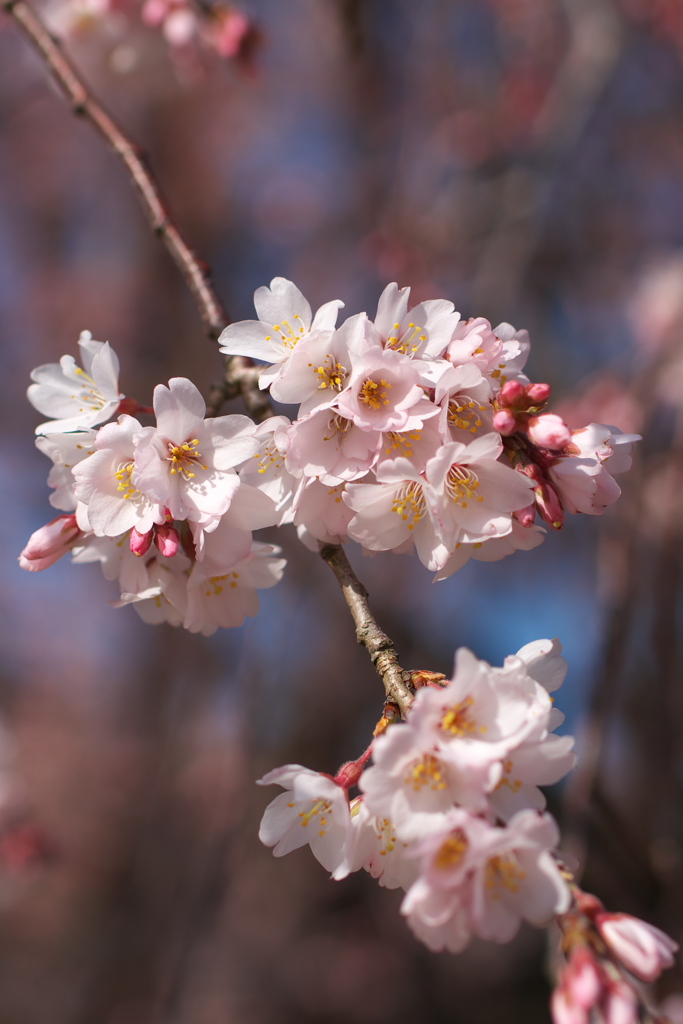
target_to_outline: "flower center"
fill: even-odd
[[[403,521],[407,523],[408,527],[411,532],[424,515],[426,506],[422,485],[416,482],[411,482],[402,486],[394,498],[392,505],[392,511],[399,515]]]
[[[75,372],[78,376],[84,379],[80,386],[81,390],[80,394],[80,398],[91,410],[96,411],[102,409],[106,403],[104,396],[98,390],[93,379],[80,367],[76,367]],[[72,395],[70,399],[75,399],[77,395]],[[78,412],[84,412],[83,407]]]
[[[234,589],[238,586],[237,582],[240,573],[232,572],[226,574],[209,578],[206,582],[205,596],[209,597],[214,596],[218,596],[225,591],[225,587],[223,584],[227,583],[229,587]]]
[[[434,866],[440,870],[448,870],[459,866],[463,860],[469,848],[469,843],[465,834],[461,829],[457,829],[454,833],[445,840],[439,849],[434,860]]]
[[[445,488],[452,500],[463,508],[467,507],[469,502],[475,500],[479,502],[483,502],[483,497],[476,493],[479,486],[479,481],[475,473],[459,465],[453,465],[447,474]]]
[[[332,355],[328,353],[323,364],[313,371],[319,380],[318,389],[329,389],[340,391],[347,376],[347,370],[343,365],[336,361]],[[310,362],[309,366],[314,366]]]
[[[421,431],[412,431],[407,433],[389,432],[385,435],[389,446],[385,449],[386,456],[392,456],[392,453],[396,453],[393,457],[404,457],[410,459],[413,455],[412,443],[421,440]]]
[[[333,813],[331,801],[320,799],[314,803],[311,809],[306,812],[299,812],[302,827],[307,827],[312,820],[316,819],[315,824],[319,825],[319,836],[324,836]]]
[[[299,315],[295,313],[294,320],[298,322],[292,327],[288,321],[283,320],[281,324],[274,324],[273,327],[279,333],[282,344],[285,349],[294,349],[303,336],[307,333],[305,327],[302,323]],[[268,336],[265,340],[271,340]]]
[[[485,871],[485,887],[489,890],[495,890],[492,894],[494,898],[498,898],[499,894],[498,889],[503,888],[512,893],[517,893],[519,889],[519,882],[526,878],[526,874],[520,867],[515,855],[510,853],[499,856],[492,857],[487,863]]]
[[[171,475],[181,475],[184,480],[188,481],[195,477],[194,468],[209,469],[201,463],[202,456],[198,449],[199,439],[192,439],[180,445],[174,445],[168,441],[169,460],[171,464]]]
[[[476,402],[466,395],[457,395],[449,401],[447,417],[449,423],[457,428],[465,430],[475,434],[482,425],[482,420],[477,413],[485,411],[486,407]]]
[[[424,328],[410,322],[408,328],[400,338],[397,333],[392,334],[387,340],[386,347],[397,351],[405,355],[412,356],[421,348],[419,343],[427,340],[427,335],[421,332]],[[394,333],[400,331],[400,324],[396,322],[393,326]]]
[[[397,839],[392,823],[389,819],[378,819],[379,829],[380,855],[385,856],[389,853],[393,852],[395,848]]]
[[[520,779],[512,779],[512,773],[514,765],[512,759],[508,759],[503,764],[504,773],[500,780],[495,788],[498,789],[506,785],[513,793],[517,793],[521,789],[523,784]]]
[[[118,483],[117,490],[123,492],[121,496],[125,499],[129,499],[138,492],[134,485],[132,485],[131,479],[134,466],[133,461],[120,464],[118,469],[115,474],[115,478],[119,481]]]
[[[337,438],[338,442],[342,441],[346,433],[352,425],[352,421],[335,414],[329,419],[327,428],[329,433],[322,440],[327,441]]]
[[[274,475],[278,475],[279,470],[282,468],[282,455],[272,439],[265,447],[261,453],[258,453],[253,457],[259,460],[259,474],[264,474],[273,467],[275,467],[275,471]]]
[[[387,392],[393,386],[383,378],[378,382],[369,377],[363,385],[359,394],[359,400],[369,407],[375,410],[380,409],[382,405],[389,405],[390,401]]]
[[[474,703],[474,698],[470,696],[463,701],[447,710],[442,717],[440,725],[443,729],[455,736],[460,737],[473,734],[477,728],[477,724],[470,714],[470,710]]]
[[[447,784],[445,779],[441,762],[431,755],[427,754],[420,760],[415,762],[406,775],[405,782],[412,787],[414,791],[418,792],[426,786],[436,791],[445,789]]]

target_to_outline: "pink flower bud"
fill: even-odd
[[[542,483],[534,489],[536,501],[536,506],[542,518],[551,526],[555,529],[560,529],[564,523],[565,517],[564,509],[557,492],[551,483]]]
[[[535,383],[527,386],[526,391],[526,396],[530,403],[534,405],[539,405],[547,401],[551,393],[551,387],[546,383]]]
[[[174,557],[177,553],[180,546],[180,536],[177,530],[172,526],[165,524],[156,527],[154,541],[161,554],[167,557]]]
[[[551,1009],[553,1024],[588,1024],[589,1019],[589,1015],[582,1007],[570,1002],[566,992],[563,988],[559,987],[554,990],[551,1001]]]
[[[71,549],[77,538],[81,535],[81,531],[76,524],[76,518],[74,514],[70,514],[57,517],[31,535],[26,546],[19,556],[19,563],[21,567],[29,571],[40,571],[52,565]]]
[[[513,412],[508,409],[503,409],[498,411],[494,414],[493,421],[494,429],[504,436],[514,433],[517,429],[517,421]]]
[[[513,512],[513,516],[523,527],[528,528],[534,524],[536,508],[533,504],[521,509]]]
[[[346,790],[356,785],[372,753],[372,745],[371,743],[364,753],[357,760],[347,762],[341,766],[334,778],[335,783]]]
[[[679,949],[678,944],[662,931],[637,918],[621,913],[603,913],[596,916],[596,923],[602,937],[616,958],[630,971],[643,981],[652,982],[660,975],[661,971],[672,966],[674,962],[674,953]]]
[[[518,381],[512,380],[504,384],[498,395],[498,403],[503,406],[514,406],[525,396],[525,387]]]
[[[215,39],[214,44],[219,54],[225,57],[233,57],[238,56],[243,45],[252,28],[251,24],[247,16],[240,11],[232,10],[223,18],[220,29]]]
[[[130,534],[130,549],[132,553],[139,557],[145,554],[151,545],[153,537],[153,529],[143,534],[138,531],[137,528],[133,527]]]
[[[527,427],[528,433],[536,445],[554,450],[560,450],[571,442],[571,432],[562,419],[554,414],[544,414],[530,419]]]
[[[585,946],[578,946],[574,950],[563,976],[563,986],[568,993],[570,1000],[586,1010],[590,1010],[600,1000],[605,984],[605,979],[591,951]]]
[[[625,983],[612,985],[611,990],[607,992],[602,1009],[604,1024],[638,1024],[641,1019],[638,1009],[638,1000],[634,991]]]

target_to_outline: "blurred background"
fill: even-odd
[[[600,519],[576,516],[537,549],[494,564],[473,563],[437,585],[415,559],[349,551],[381,624],[396,641],[404,667],[450,672],[454,648],[464,644],[494,664],[539,636],[560,637],[571,668],[556,701],[578,739],[580,766],[548,801],[562,823],[567,853],[580,858],[583,884],[613,909],[641,915],[683,941],[683,688],[680,632],[683,559],[683,4],[672,0],[252,0],[250,48],[238,59],[170,51],[159,34],[123,12],[73,33],[68,45],[99,96],[148,153],[185,236],[206,261],[234,321],[252,317],[252,291],[278,274],[294,280],[315,307],[335,297],[372,316],[385,283],[411,284],[414,298],[449,297],[460,312],[531,330],[530,379],[552,383],[556,409],[574,428],[595,420],[645,435],[621,501]],[[74,352],[82,328],[111,343],[122,359],[122,391],[147,404],[155,383],[185,374],[206,393],[222,366],[170,257],[151,233],[120,165],[92,129],[72,115],[9,18],[0,14],[0,337],[3,347],[4,479],[12,488],[0,535],[2,562],[0,698],[14,795],[0,827],[0,1021],[10,1024],[504,1024],[548,1022],[547,938],[529,927],[508,947],[477,943],[459,957],[431,954],[413,938],[398,913],[400,898],[361,873],[334,884],[306,848],[277,861],[257,840],[259,816],[276,791],[258,789],[253,781],[273,766],[295,761],[328,773],[363,751],[384,697],[330,571],[287,530],[262,537],[282,544],[290,563],[282,584],[262,593],[262,613],[243,627],[204,638],[141,623],[132,608],[111,609],[117,594],[95,567],[60,563],[37,577],[21,571],[15,561],[29,534],[53,516],[45,480],[50,464],[32,445],[38,415],[23,397],[32,367]],[[670,970],[659,989],[675,1022],[683,1020],[683,976]]]

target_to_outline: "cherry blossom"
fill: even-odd
[[[240,482],[233,468],[255,455],[259,445],[254,435],[256,426],[246,416],[234,415],[205,419],[205,404],[197,388],[187,378],[171,378],[168,387],[159,384],[154,391],[154,406],[158,427],[146,429],[137,440],[132,485],[160,505],[169,509],[172,517],[180,520],[189,519],[207,527],[225,513]]]
[[[274,855],[280,857],[308,843],[316,859],[338,880],[350,873],[346,857],[346,846],[351,830],[351,821],[346,791],[330,777],[295,764],[289,764],[271,771],[256,781],[258,785],[279,784],[287,791],[274,799],[267,807],[260,826],[259,837],[266,846],[272,846]]]
[[[39,412],[51,417],[50,421],[39,425],[36,429],[37,434],[82,430],[105,422],[113,416],[124,396],[120,394],[118,384],[119,360],[108,342],[101,343],[92,339],[90,332],[84,330],[78,340],[83,367],[79,366],[71,355],[64,355],[58,364],[54,363],[42,365],[32,371],[31,377],[34,382],[27,390],[29,400]]]
[[[254,303],[259,320],[245,321],[229,325],[220,336],[220,351],[229,355],[242,355],[262,360],[271,365],[261,373],[259,384],[263,389],[280,378],[285,364],[299,344],[310,336],[312,332],[321,331],[331,332],[335,326],[338,310],[344,304],[338,299],[322,305],[313,318],[310,305],[299,290],[292,282],[277,276],[271,282],[270,287],[261,287],[254,293]]]

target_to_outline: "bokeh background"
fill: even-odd
[[[587,886],[611,908],[636,913],[683,939],[683,689],[680,631],[683,562],[683,4],[675,0],[255,0],[246,9],[258,25],[258,44],[246,61],[173,60],[158,33],[135,25],[93,26],[68,44],[99,96],[147,152],[187,238],[213,268],[217,287],[235,321],[252,316],[252,291],[278,274],[295,280],[314,306],[335,297],[373,316],[379,292],[389,280],[412,285],[414,298],[450,297],[463,315],[510,321],[532,332],[531,378],[553,384],[556,407],[573,427],[602,421],[646,436],[620,502],[602,518],[574,517],[538,549],[495,564],[472,563],[440,585],[412,558],[350,554],[381,623],[397,643],[404,666],[450,672],[454,648],[466,644],[494,664],[534,638],[560,636],[571,668],[557,699],[581,752],[580,766],[550,801]],[[261,614],[242,628],[204,638],[141,623],[132,608],[111,609],[116,594],[93,566],[58,564],[39,577],[20,571],[15,561],[29,534],[49,518],[46,459],[32,446],[37,414],[23,397],[32,367],[74,351],[82,328],[111,343],[122,358],[122,390],[146,404],[156,383],[185,374],[206,392],[222,364],[167,253],[151,233],[122,169],[92,129],[71,114],[8,17],[0,14],[0,313],[5,504],[3,515],[0,692],[11,794],[0,825],[0,1021],[15,1024],[529,1024],[548,1021],[548,939],[526,927],[509,947],[476,943],[462,956],[432,955],[410,935],[398,913],[400,894],[383,890],[362,873],[333,884],[306,848],[277,861],[257,840],[258,821],[272,793],[253,784],[267,769],[291,761],[330,772],[365,748],[383,696],[329,570],[287,530],[264,537],[283,544],[290,563],[283,583],[263,595]],[[658,992],[679,1022],[683,977],[672,970]]]

